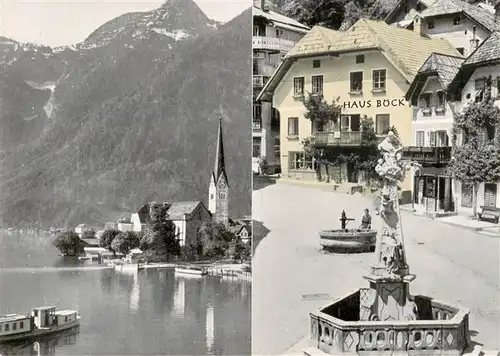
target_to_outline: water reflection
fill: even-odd
[[[56,355],[58,349],[62,350],[67,347],[72,345],[76,345],[78,341],[79,327],[78,327],[64,333],[53,336],[41,338],[36,341],[30,341],[15,343],[4,345],[0,345],[0,354],[3,356],[11,355],[34,356],[49,356]]]

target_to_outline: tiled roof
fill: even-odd
[[[490,61],[500,59],[500,32],[495,31],[465,60],[464,65],[472,65]]]
[[[416,74],[429,55],[434,52],[454,56],[460,56],[456,49],[447,41],[442,39],[433,39],[420,36],[418,33],[401,28],[393,27],[382,21],[375,21],[362,19],[357,22],[347,31],[333,31],[322,27],[316,26],[297,43],[287,55],[286,58],[290,58],[302,56],[310,56],[324,52],[331,54],[379,48],[391,58],[405,75],[412,77]]]
[[[263,11],[260,7],[253,5],[253,16],[257,16],[264,17],[270,21],[290,26],[297,29],[297,31],[302,32],[309,30],[309,27],[293,19],[283,15],[270,10],[268,11]]]
[[[407,100],[411,101],[413,103],[417,102],[419,96],[429,76],[433,75],[437,76],[440,83],[443,89],[446,90],[458,73],[465,59],[457,57],[444,55],[435,53],[432,53],[420,69],[411,84],[405,96]]]
[[[473,5],[461,0],[438,0],[420,14],[422,18],[463,13],[490,31],[494,31],[497,26],[495,22],[495,18],[494,13],[482,7],[475,5]]]
[[[465,59],[456,57],[448,56],[440,54],[433,53],[427,60],[419,71],[418,73],[434,72],[437,73],[440,82],[443,88],[447,88],[454,78],[458,72],[461,66]]]
[[[170,219],[178,220],[183,218],[185,214],[190,214],[203,202],[197,201],[188,201],[186,202],[178,202],[172,203],[172,204],[168,210],[168,214]]]

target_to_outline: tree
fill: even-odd
[[[167,213],[168,209],[166,206],[160,206],[153,210],[150,221],[147,225],[144,235],[140,242],[140,248],[144,251],[146,251],[153,255],[162,256],[167,260],[169,260],[171,256],[178,256],[181,252],[180,246],[176,232],[176,226],[169,218]]]
[[[139,238],[135,232],[131,231],[122,232],[116,235],[111,244],[113,250],[123,254],[127,254],[133,249],[139,247],[140,242]]]
[[[495,128],[500,127],[500,110],[495,106],[488,90],[486,92],[485,101],[467,105],[455,118],[454,127],[452,158],[449,165],[449,169],[453,177],[462,183],[462,186],[471,186],[473,191],[472,203],[473,215],[477,216],[477,195],[480,184],[486,182],[500,182],[500,141],[499,134],[495,135]],[[460,131],[463,135],[464,141],[462,145],[457,145],[457,135]]]
[[[245,250],[245,245],[239,236],[235,236],[229,243],[228,245],[228,249],[226,251],[226,257],[231,259],[235,261],[242,259],[243,254]]]
[[[84,252],[84,245],[82,241],[76,233],[72,231],[67,231],[58,235],[54,241],[53,244],[63,255],[68,256],[77,256]]]
[[[202,255],[209,258],[220,258],[224,257],[229,247],[230,242],[235,239],[235,235],[230,231],[222,224],[218,222],[214,221],[208,221],[201,226],[198,232],[198,238],[201,242],[202,246]]]
[[[114,229],[108,229],[103,232],[103,233],[100,239],[99,240],[99,246],[104,248],[114,253],[113,254],[117,253],[116,252],[112,247],[112,243],[114,239],[117,235],[121,233],[120,230]]]

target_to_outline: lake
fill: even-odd
[[[117,272],[113,270],[94,268],[98,264],[80,264],[76,261],[62,258],[52,244],[53,236],[0,231],[0,315],[15,313],[26,314],[34,307],[44,305],[53,305],[60,309],[77,309],[81,315],[80,329],[55,337],[0,349],[2,355],[171,355],[250,355],[251,345],[251,282],[213,277],[177,277],[172,270],[147,270],[136,272]]]

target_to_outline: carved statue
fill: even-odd
[[[398,182],[404,181],[406,172],[411,169],[419,169],[420,165],[414,162],[406,161],[402,160],[402,152],[403,147],[397,136],[391,130],[387,136],[378,146],[381,156],[374,170],[382,177],[383,187],[381,191],[381,204],[380,215],[383,221],[381,232],[379,235],[379,264],[385,266],[385,277],[390,278],[397,278],[401,277],[400,271],[407,270],[402,232],[399,216],[398,189]]]

